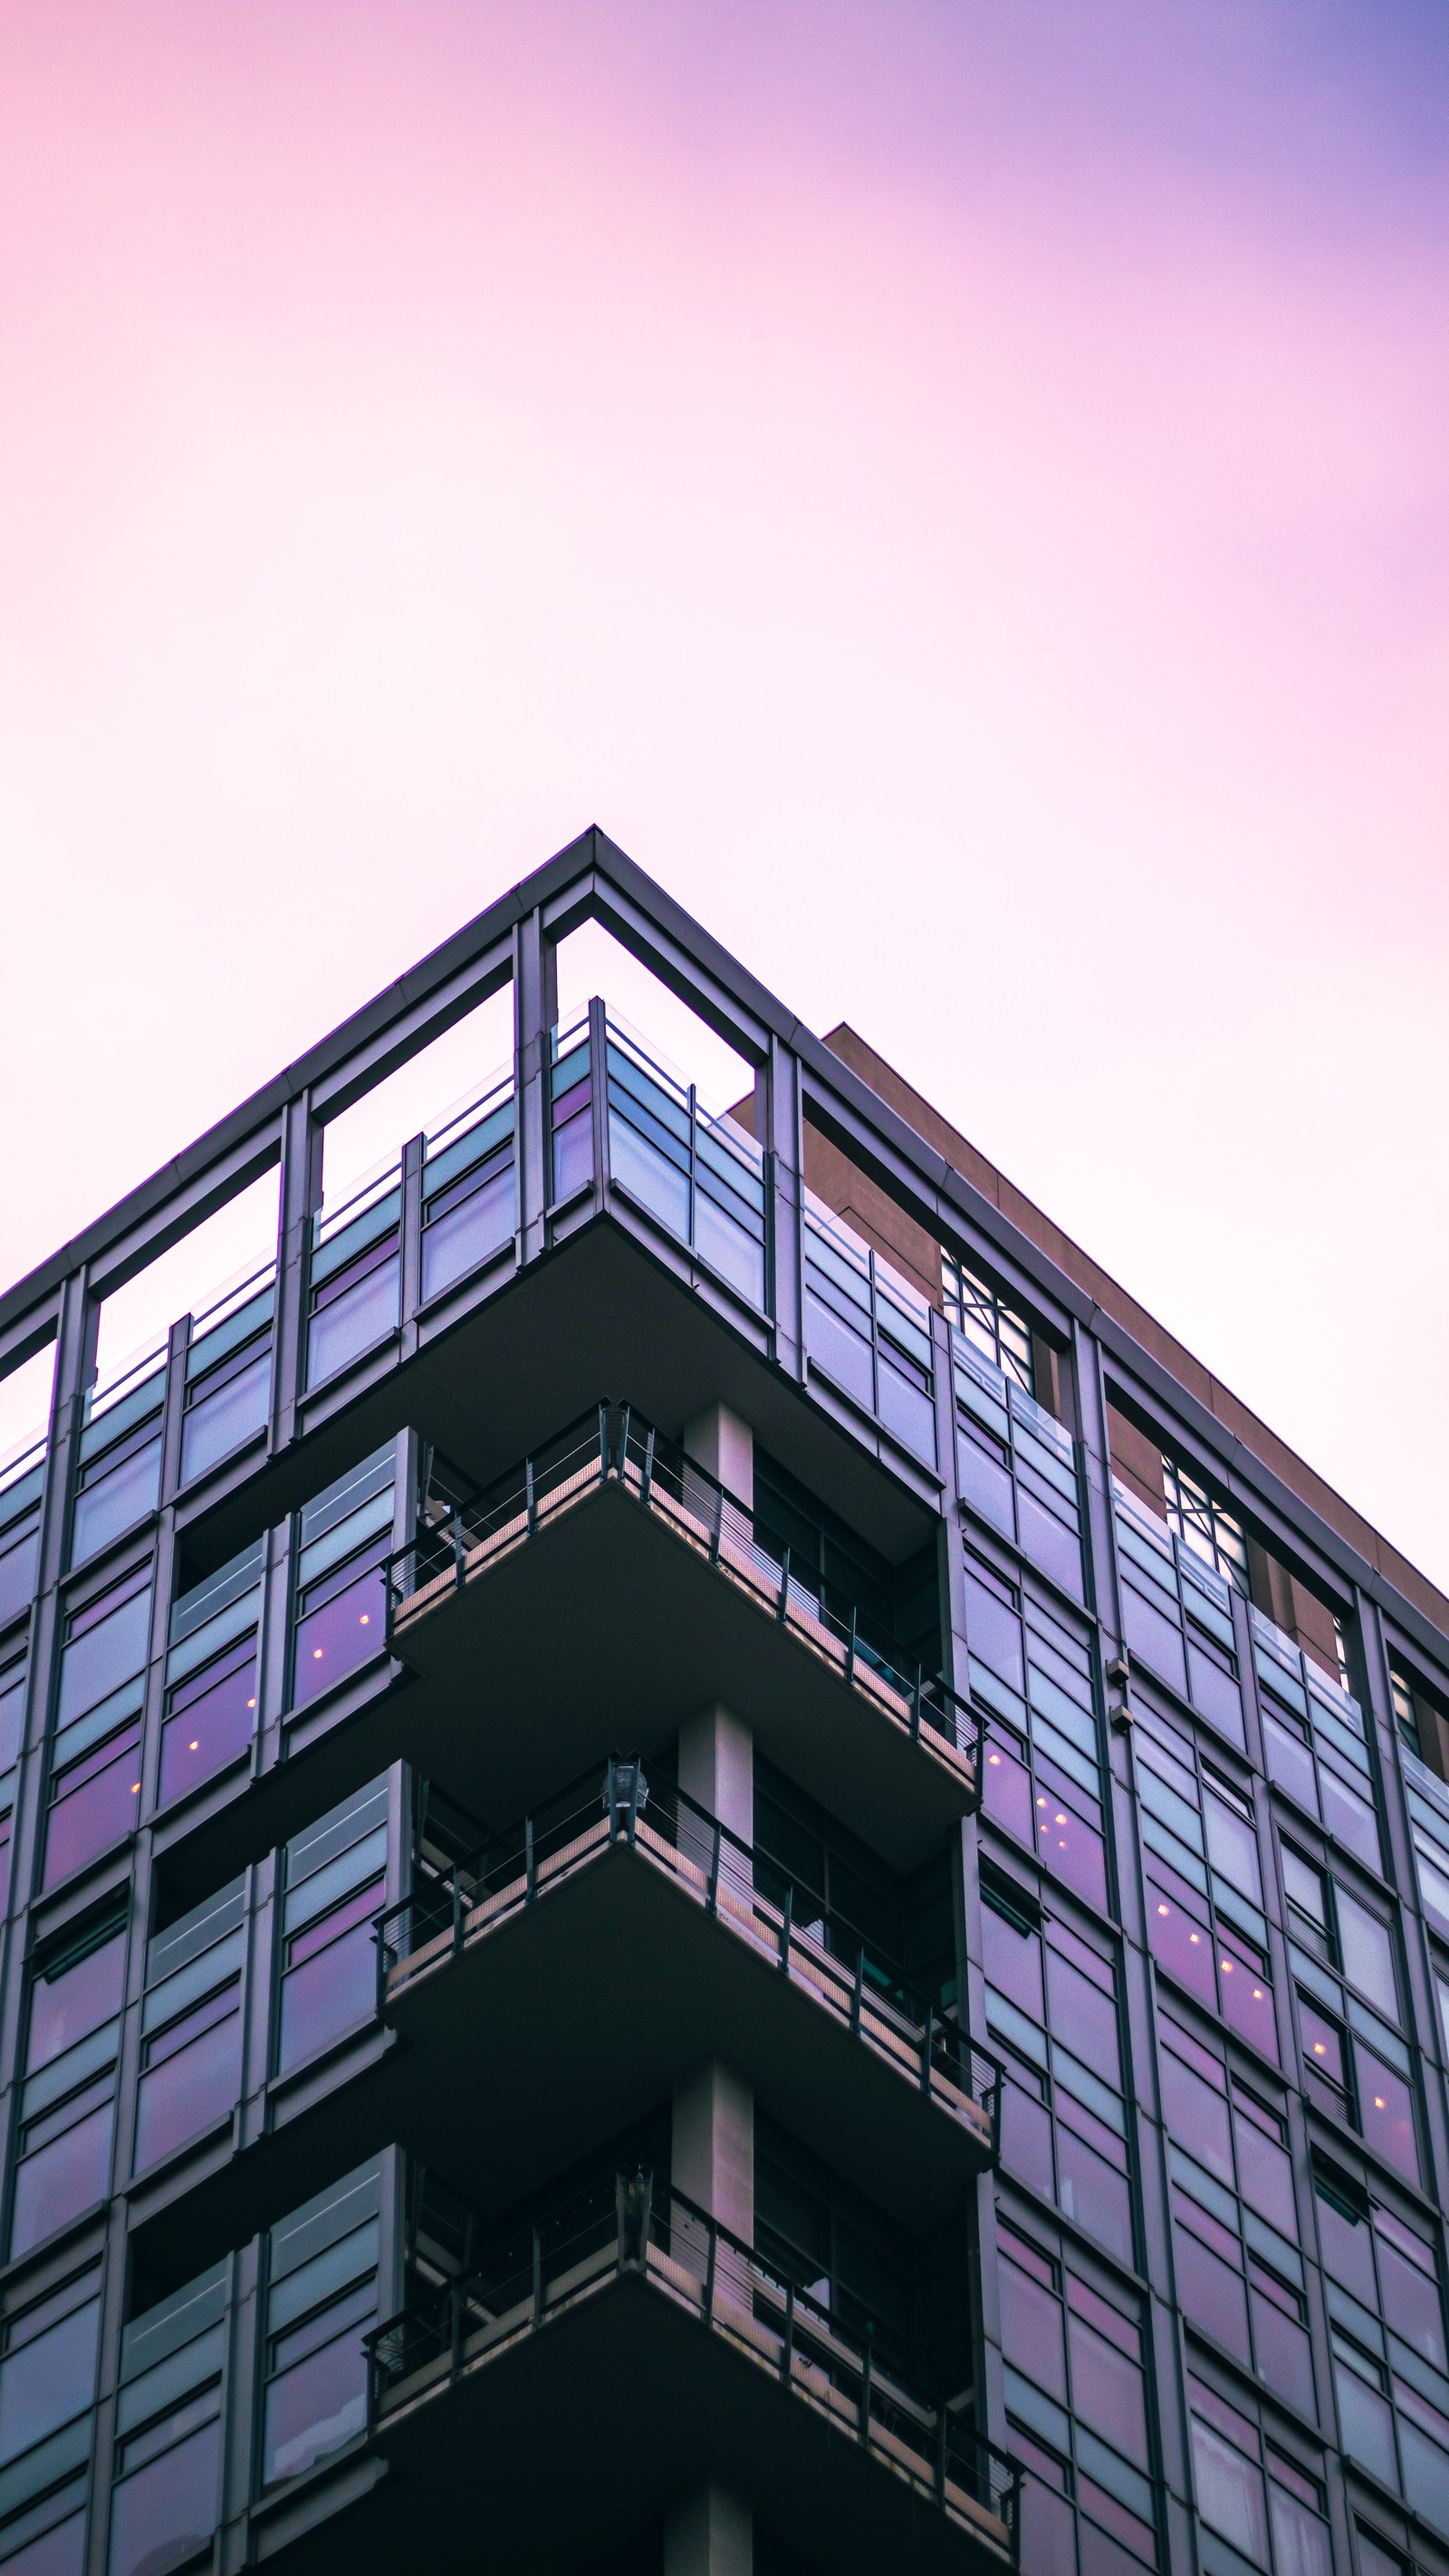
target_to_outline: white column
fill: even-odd
[[[749,2507],[734,2491],[712,2476],[701,2481],[666,2516],[664,2544],[664,2576],[753,2576],[752,2516]]]
[[[672,2181],[677,2188],[746,2244],[752,2243],[754,2207],[754,2112],[752,2088],[748,2081],[718,2060],[709,2060],[675,2084],[672,2109]]]
[[[684,1451],[752,1512],[754,1501],[753,1435],[750,1426],[723,1403],[714,1403],[685,1424],[683,1443]]]
[[[747,1725],[721,1703],[713,1703],[681,1723],[678,1748],[678,1786],[746,1845],[753,1846],[754,1820],[753,1736]]]

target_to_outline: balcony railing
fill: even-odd
[[[377,1920],[380,2010],[622,1844],[711,1915],[971,2134],[994,2161],[999,2141],[1001,2068],[845,1920],[797,1887],[769,1858],[736,1836],[656,1765],[613,1756],[443,1875],[432,1877]]]
[[[388,1645],[405,1657],[409,1630],[604,1487],[614,1484],[659,1524],[916,1742],[951,1760],[979,1786],[984,1715],[920,1665],[907,1670],[863,1633],[853,1604],[832,1602],[811,1568],[793,1567],[788,1547],[779,1557],[757,1540],[751,1511],[632,1408],[603,1402],[488,1491],[452,1510],[387,1559]]]
[[[367,2337],[369,2431],[385,2434],[388,2423],[490,2365],[564,2315],[630,2277],[700,2322],[748,2364],[773,2377],[787,2394],[1009,2565],[1017,2564],[1020,2467],[955,2412],[879,2360],[871,2336],[854,2333],[824,2304],[676,2190],[646,2172],[602,2174],[594,2185],[500,2243],[493,2259],[403,2311]]]

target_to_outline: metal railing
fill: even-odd
[[[921,2093],[957,2119],[993,2161],[999,2145],[1002,2067],[850,1924],[691,1798],[659,1764],[612,1755],[445,1873],[435,1874],[376,1920],[379,2010],[623,1844],[763,1958]]]
[[[497,1565],[601,1487],[615,1484],[734,1587],[918,1742],[955,1761],[978,1791],[985,1713],[919,1664],[908,1670],[863,1631],[854,1603],[834,1599],[814,1571],[760,1543],[751,1511],[632,1408],[604,1401],[496,1484],[445,1514],[386,1560],[389,1648],[406,1656],[406,1635],[414,1623]]]
[[[569,2201],[510,2232],[468,2274],[415,2302],[367,2336],[369,2433],[491,2363],[585,2302],[631,2276],[692,2317],[827,2423],[1011,2565],[1018,2563],[1019,2465],[973,2428],[950,2402],[928,2394],[878,2354],[871,2334],[855,2332],[821,2300],[669,2185],[646,2171],[605,2173]]]

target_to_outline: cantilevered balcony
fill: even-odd
[[[646,2173],[608,2173],[536,2223],[512,2230],[471,2273],[395,2317],[369,2337],[369,2428],[397,2476],[395,2513],[411,2491],[439,2513],[442,2534],[484,2532],[500,2564],[518,2547],[531,2565],[567,2568],[642,2521],[706,2467],[734,2479],[759,2514],[817,2564],[847,2576],[875,2576],[892,2564],[961,2575],[1015,2566],[1019,2469],[973,2430],[967,2402],[944,2401],[912,2383],[880,2346],[833,2312],[829,2285],[807,2292],[683,2196]]]
[[[585,1760],[610,1733],[639,1741],[646,1753],[668,1740],[682,1716],[715,1698],[742,1710],[766,1752],[900,1867],[914,1864],[978,1801],[982,1716],[938,1677],[902,1667],[863,1634],[854,1611],[826,1600],[812,1578],[758,1543],[750,1510],[628,1407],[600,1404],[477,1500],[454,1510],[388,1562],[388,1646],[425,1684],[407,1709],[414,1758],[466,1798],[485,1808],[537,1797],[546,1767]]]
[[[634,1759],[601,1764],[444,1877],[431,1879],[379,1921],[379,2010],[414,2042],[417,2114],[437,2099],[438,2142],[431,2151],[484,2206],[505,2207],[539,2172],[597,2147],[657,2099],[702,2055],[737,2065],[770,2111],[917,2231],[951,2211],[997,2152],[1001,2069],[866,1940],[729,1831],[658,1769]]]

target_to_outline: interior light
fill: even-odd
[[[999,1753],[993,1752],[988,1758],[990,1766],[994,1767],[999,1765],[1001,1758]]]
[[[1039,1808],[1045,1808],[1048,1803],[1046,1796],[1038,1796],[1037,1803]]]
[[[1253,1988],[1253,2000],[1263,2000],[1263,1990],[1259,1987]]]
[[[360,1624],[365,1625],[369,1624],[370,1614],[362,1613],[360,1619]]]
[[[1382,2110],[1386,2107],[1385,2101],[1383,2097],[1375,2097],[1374,2106],[1376,2108]]]
[[[1325,2045],[1321,2041],[1314,2044],[1314,2054],[1321,2057],[1325,2054]]]
[[[254,1710],[256,1706],[256,1699],[253,1697],[247,1701],[246,1705],[249,1710]]]
[[[1165,1917],[1169,1915],[1171,1910],[1168,1904],[1164,1903],[1160,1903],[1157,1909],[1159,1916]]]
[[[199,1749],[199,1740],[192,1740],[188,1749],[194,1752]]]
[[[322,1659],[323,1650],[319,1648],[313,1650],[313,1659],[318,1660]]]
[[[1055,1817],[1055,1821],[1060,1825],[1065,1824],[1067,1820],[1063,1812],[1058,1811]]]
[[[1221,1961],[1221,1966],[1224,1972],[1231,1973],[1234,1965],[1233,1961],[1229,1958],[1225,1957]]]

